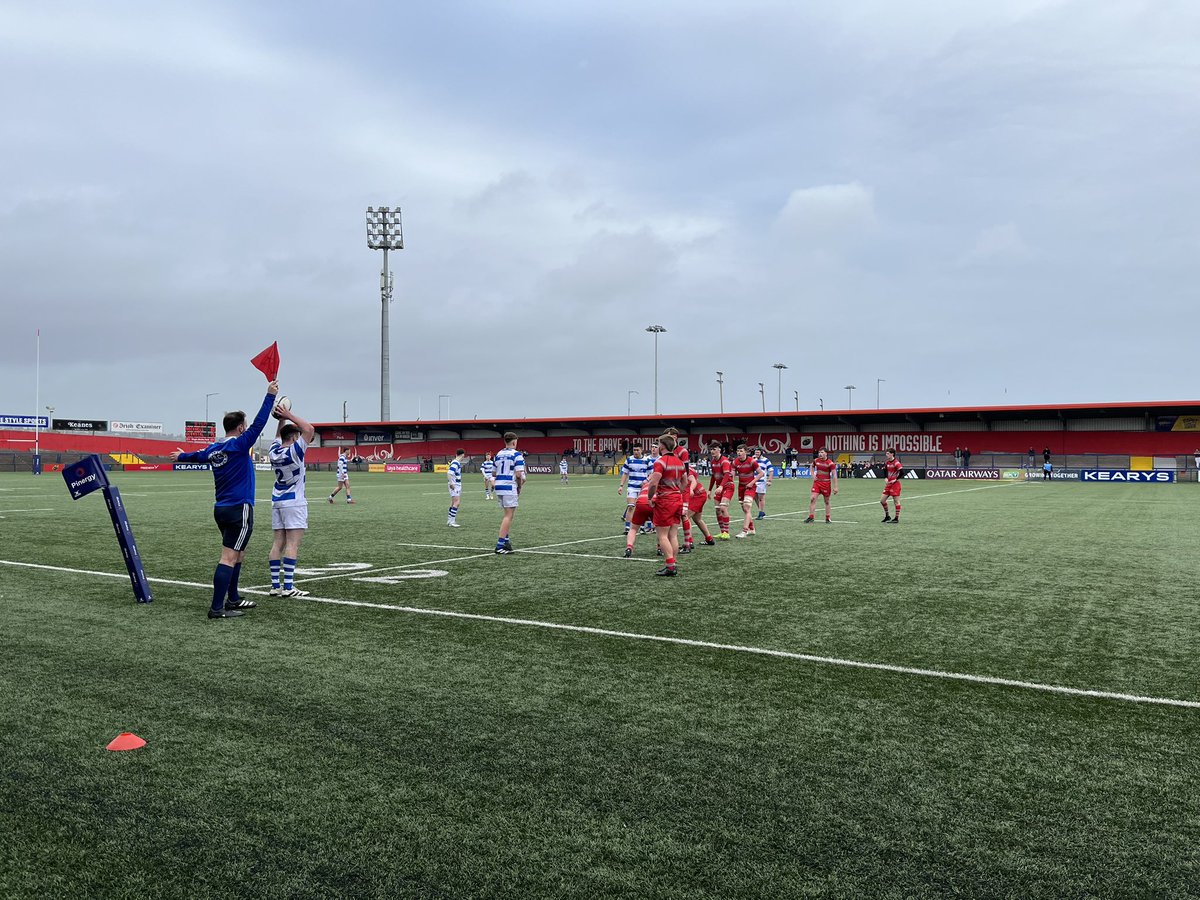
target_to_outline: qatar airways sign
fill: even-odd
[[[879,452],[893,448],[899,453],[927,452],[936,453],[942,452],[942,435],[926,433],[902,433],[894,434],[872,433],[856,433],[852,434],[825,434],[823,448],[830,452]]]

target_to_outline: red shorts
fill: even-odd
[[[652,522],[657,527],[666,527],[680,524],[682,519],[682,498],[679,494],[669,498],[664,497],[660,498],[656,497],[653,508]]]
[[[735,488],[732,482],[722,487],[719,486],[713,489],[712,495],[715,505],[720,505],[723,503],[727,503],[734,497]]]
[[[890,496],[899,498],[902,486],[900,481],[896,481],[891,483],[886,484],[882,494],[885,496]]]
[[[706,503],[708,496],[706,491],[701,490],[692,494],[689,499],[689,516],[693,516],[701,512]]]
[[[748,496],[752,501],[755,497],[756,493],[756,484],[752,482],[751,484],[745,486],[741,485],[738,486],[738,497],[739,501],[746,499]]]
[[[652,519],[653,510],[649,502],[644,499],[640,498],[635,505],[631,518],[632,526],[639,527]]]
[[[816,494],[820,494],[828,499],[831,495],[832,481],[826,481],[814,480],[811,493]]]

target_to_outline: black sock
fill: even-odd
[[[228,597],[231,602],[237,602],[240,598],[238,591],[238,582],[242,565],[239,561],[232,569],[232,574],[228,591]]]
[[[214,593],[212,605],[213,610],[223,610],[224,601],[233,577],[234,567],[223,564],[219,564],[216,568],[214,575]]]

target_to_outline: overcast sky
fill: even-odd
[[[401,205],[407,249],[393,254],[391,418],[437,418],[439,406],[455,418],[649,413],[655,404],[652,323],[668,328],[659,340],[659,411],[716,412],[721,369],[726,410],[746,411],[777,407],[781,363],[784,408],[844,407],[852,383],[855,407],[875,407],[878,377],[883,407],[1191,399],[1200,319],[1200,5],[1188,0],[736,2],[305,3],[0,3],[0,256],[3,350],[0,356],[0,414],[32,413],[35,402],[35,330],[41,328],[40,402],[61,416],[165,422],[169,432],[209,411],[256,407],[264,381],[247,360],[278,339],[283,389],[312,421],[379,418],[380,254],[365,247],[365,207]]]

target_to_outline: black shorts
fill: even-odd
[[[214,518],[222,534],[222,546],[237,551],[242,551],[246,549],[253,530],[253,506],[249,504],[241,504],[229,506],[214,506]]]

